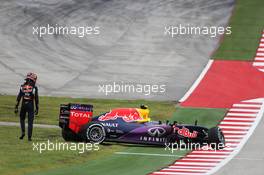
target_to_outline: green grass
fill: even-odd
[[[213,56],[213,59],[234,60],[252,60],[254,57],[258,46],[259,40],[262,34],[262,30],[264,29],[264,14],[263,16],[264,8],[264,0],[236,0],[236,2],[232,17],[231,18],[229,24],[232,28],[232,35],[225,35],[223,41],[218,49]]]
[[[0,129],[0,168],[0,174],[11,175],[19,175],[26,174],[32,172],[39,171],[66,166],[70,164],[76,164],[95,159],[102,158],[111,154],[115,151],[120,150],[121,146],[117,145],[109,146],[100,146],[100,154],[97,153],[97,151],[93,151],[89,152],[87,151],[82,154],[78,153],[78,151],[45,151],[41,154],[35,150],[33,152],[33,143],[42,142],[47,142],[48,139],[54,143],[57,142],[64,142],[60,134],[60,130],[56,129],[46,129],[34,128],[34,133],[35,137],[32,143],[25,140],[19,140],[18,137],[20,133],[20,129],[17,127],[13,127],[1,126]]]
[[[220,109],[202,108],[188,108],[178,107],[170,120],[171,121],[177,121],[181,123],[183,123],[194,124],[195,120],[197,120],[199,125],[205,126],[209,128],[215,126],[216,126],[223,117],[224,116],[227,109]]]
[[[73,175],[71,174],[86,175],[109,174],[109,175],[122,174],[126,175],[145,174],[159,169],[174,162],[180,156],[184,155],[189,151],[178,151],[174,152],[175,156],[166,156],[136,155],[123,155],[115,154],[115,152],[145,153],[148,154],[171,154],[171,152],[161,147],[155,147],[110,143],[102,144],[99,151],[86,152],[81,154],[75,151],[57,151],[45,152],[41,154],[33,150],[32,144],[25,141],[17,140],[20,133],[19,127],[0,127],[0,174],[14,175],[12,174],[21,175],[27,174],[30,175]],[[193,123],[197,118],[198,124],[210,127],[215,126],[224,115],[226,111],[225,109],[210,109],[188,108],[177,107],[173,102],[157,102],[137,100],[132,101],[122,100],[105,100],[85,99],[46,97],[41,97],[40,110],[40,115],[36,118],[37,123],[57,124],[58,108],[59,104],[71,102],[90,103],[95,106],[95,115],[116,107],[136,107],[143,102],[150,107],[151,115],[156,120],[165,120],[167,119],[176,120],[183,123]],[[18,121],[18,117],[15,117],[13,113],[13,107],[15,103],[15,96],[0,96],[0,121]],[[46,142],[48,139],[54,142],[63,142],[59,129],[46,129],[34,128],[33,136],[34,142]]]
[[[139,100],[120,100],[98,99],[75,98],[61,97],[40,97],[40,107],[39,115],[35,119],[35,123],[49,124],[53,124],[57,125],[58,123],[59,108],[60,104],[65,103],[77,103],[94,104],[94,116],[95,116],[108,111],[111,109],[121,107],[139,107],[140,104],[144,104],[148,105],[151,110],[150,116],[151,115],[153,119],[164,119],[170,118],[175,109],[175,103],[171,102],[166,102]],[[19,121],[19,115],[15,115],[13,111],[14,111],[14,107],[16,103],[16,96],[10,96],[0,95],[0,121],[10,121],[15,122]],[[162,111],[166,111],[165,113]]]
[[[83,163],[51,170],[28,174],[29,175],[70,175],[74,174],[83,175],[94,175],[103,174],[114,175],[118,174],[127,175],[134,175],[139,174],[141,175],[149,173],[166,166],[171,163],[175,161],[178,157],[174,157],[143,155],[123,155],[113,154],[104,158],[87,161]],[[165,148],[145,147],[137,147],[133,146],[135,147],[125,149],[125,152],[137,153],[142,152],[140,153],[162,154],[166,154]],[[187,151],[181,151],[177,152],[177,156],[183,156]]]

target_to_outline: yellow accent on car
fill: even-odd
[[[150,111],[151,110],[147,109],[136,108],[136,109],[140,115],[142,119],[143,120],[136,120],[139,122],[147,122],[151,121],[150,117],[149,116]]]

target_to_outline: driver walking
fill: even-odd
[[[18,113],[18,108],[21,98],[22,100],[22,101],[20,113],[20,121],[21,131],[21,135],[19,138],[19,139],[23,139],[25,135],[25,122],[26,114],[28,114],[28,141],[31,141],[33,126],[34,114],[36,115],[38,114],[39,106],[38,89],[36,85],[37,75],[31,72],[27,74],[25,81],[25,83],[20,86],[20,90],[18,95],[17,98],[17,102],[15,108],[15,113]],[[35,108],[36,110],[34,112],[34,101],[35,103]]]

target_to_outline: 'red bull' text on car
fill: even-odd
[[[67,141],[81,141],[99,143],[106,141],[127,143],[142,144],[163,145],[169,143],[177,143],[181,142],[188,143],[197,143],[203,145],[205,144],[214,145],[210,147],[217,149],[223,148],[225,141],[224,136],[220,128],[214,127],[210,129],[197,125],[197,121],[195,125],[179,124],[176,122],[171,123],[167,122],[163,123],[160,121],[151,121],[149,117],[149,110],[146,105],[141,105],[140,108],[118,108],[102,114],[93,117],[93,106],[88,104],[63,104],[60,106],[59,125],[62,129],[62,136]]]

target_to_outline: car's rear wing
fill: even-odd
[[[78,104],[71,103],[67,104],[61,104],[60,107],[59,122],[59,126],[64,129],[66,128],[70,128],[73,132],[78,133],[81,127],[86,124],[90,122],[92,120],[93,112],[93,105],[87,104]]]

